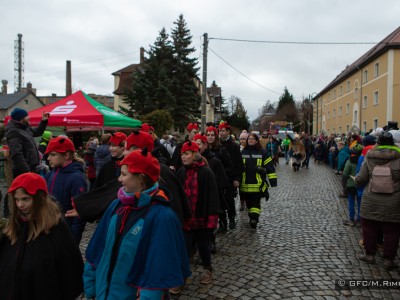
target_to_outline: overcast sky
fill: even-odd
[[[151,1],[119,0],[59,0],[55,1],[33,0],[2,0],[0,26],[0,80],[5,79],[9,81],[9,92],[14,91],[14,44],[18,33],[23,34],[25,71],[23,83],[31,82],[39,95],[65,95],[65,70],[66,60],[71,60],[73,89],[91,93],[111,95],[114,89],[114,79],[111,73],[133,63],[139,63],[139,49],[142,45],[146,50],[151,46],[164,26],[169,34],[179,16],[182,12],[193,37],[193,45],[197,50],[196,55],[199,59],[199,67],[202,67],[202,55],[203,33],[209,33],[208,75],[207,79],[208,87],[214,79],[222,88],[223,96],[227,99],[233,95],[241,98],[250,118],[257,117],[258,111],[267,100],[277,101],[285,86],[299,100],[315,92],[319,92],[345,68],[374,45],[321,45],[281,44],[223,41],[214,38],[267,41],[298,42],[378,42],[400,26],[400,5],[398,0],[373,1],[369,0],[215,0],[192,1],[188,0]],[[201,69],[198,75],[202,77]]]

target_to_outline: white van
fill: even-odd
[[[279,130],[277,134],[274,134],[274,136],[278,139],[282,140],[286,138],[286,134],[289,134],[293,139],[294,137],[294,132],[290,130]]]

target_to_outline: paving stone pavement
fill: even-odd
[[[339,198],[340,186],[340,178],[327,165],[317,165],[311,162],[309,170],[304,168],[295,173],[282,159],[277,167],[278,187],[270,189],[270,201],[262,201],[262,211],[259,226],[255,231],[250,228],[246,212],[238,212],[238,227],[217,237],[218,253],[212,256],[214,270],[214,282],[209,285],[200,285],[199,280],[203,268],[197,263],[192,263],[192,276],[188,279],[186,287],[179,296],[174,296],[173,299],[298,299],[400,299],[400,289],[382,289],[370,288],[335,291],[335,279],[393,279],[400,280],[398,271],[387,271],[383,269],[381,254],[377,257],[377,265],[368,265],[357,260],[356,253],[363,253],[358,243],[361,236],[360,228],[343,226],[342,222],[347,216],[347,199]],[[80,245],[83,252],[96,224],[89,224]]]

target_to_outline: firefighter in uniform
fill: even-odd
[[[267,153],[265,149],[262,149],[258,136],[252,132],[248,137],[246,146],[242,151],[242,158],[244,166],[240,188],[240,198],[245,200],[248,211],[250,227],[256,229],[261,211],[261,198],[265,197],[267,201],[269,198],[268,188],[277,186],[277,177],[272,158]]]

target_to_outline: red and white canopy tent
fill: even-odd
[[[48,126],[55,127],[64,127],[66,131],[96,131],[128,129],[133,128],[138,128],[142,125],[141,121],[129,117],[115,111],[105,106],[91,98],[82,91],[79,91],[51,104],[31,111],[29,111],[30,122],[33,127],[38,126],[42,118],[43,111],[50,113],[50,117],[48,122]]]

